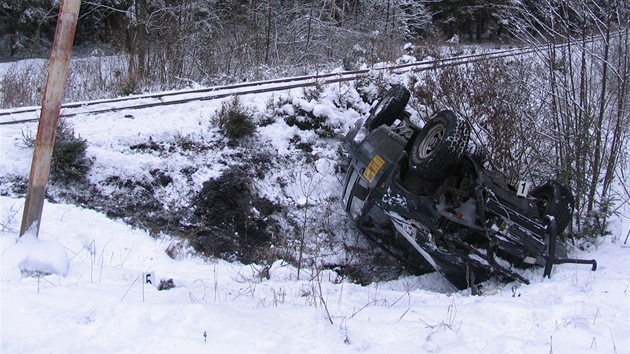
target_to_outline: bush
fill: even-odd
[[[41,104],[46,78],[46,65],[36,62],[23,66],[14,63],[0,80],[0,108],[10,108],[28,106],[32,106]]]
[[[75,136],[73,126],[61,118],[57,128],[55,141],[52,154],[52,158],[49,179],[53,183],[58,183],[69,184],[73,182],[84,182],[89,171],[93,163],[93,159],[87,156],[86,152],[88,144],[86,140],[79,137]],[[28,147],[34,147],[35,143],[35,138],[32,134],[23,132],[23,143]]]
[[[87,140],[75,136],[73,127],[64,120],[60,120],[57,130],[55,142],[53,150],[50,177],[51,182],[55,183],[59,182],[67,184],[73,182],[83,182],[93,163],[92,159],[85,154],[88,146]]]
[[[339,84],[336,88],[330,89],[317,85],[303,91],[303,97],[281,96],[276,102],[274,106],[268,109],[275,111],[275,116],[284,120],[286,124],[292,127],[295,126],[302,130],[315,132],[320,138],[340,138],[343,133],[343,125],[347,118],[347,111],[353,111],[352,114],[359,113],[363,115],[369,108],[362,100],[359,94],[352,86]],[[325,102],[330,102],[335,106],[332,110]]]
[[[356,89],[363,101],[371,105],[377,99],[391,88],[392,82],[391,84],[382,71],[375,71],[373,70],[362,76],[359,76],[355,82]]]
[[[214,120],[223,131],[228,138],[233,139],[237,139],[252,135],[256,130],[256,125],[253,121],[250,114],[242,104],[238,96],[234,96],[232,100],[223,103],[221,108]]]
[[[64,90],[63,102],[99,99],[110,97],[125,96],[142,92],[141,82],[125,73],[123,68],[127,65],[123,60],[116,58],[103,59],[98,57],[90,57],[81,59],[71,60]],[[47,67],[48,61],[40,60],[26,63],[20,62],[11,65],[5,74],[0,77],[0,108],[10,108],[41,105],[47,78]]]
[[[119,96],[127,96],[134,95],[142,93],[141,84],[137,77],[133,76],[125,76],[120,78],[120,79],[117,83],[117,88],[116,90]]]

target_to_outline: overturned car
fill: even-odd
[[[529,183],[524,182],[515,187],[507,183],[501,175],[484,168],[485,156],[483,149],[470,140],[471,126],[467,120],[448,110],[437,113],[421,128],[413,124],[405,110],[410,94],[404,86],[393,86],[374,107],[366,121],[359,120],[346,136],[344,146],[350,158],[348,172],[344,181],[343,201],[346,212],[363,234],[391,254],[413,272],[422,273],[436,270],[459,289],[471,288],[473,293],[478,292],[478,283],[494,278],[504,282],[518,281],[526,284],[529,280],[515,272],[513,268],[544,267],[543,276],[550,276],[553,264],[568,263],[588,263],[596,270],[595,260],[567,259],[566,246],[557,238],[571,221],[574,200],[569,190],[558,182],[550,181],[529,191]]]

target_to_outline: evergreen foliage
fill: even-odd
[[[72,125],[63,119],[60,119],[57,129],[53,148],[49,179],[53,183],[67,184],[80,183],[84,182],[91,167],[94,161],[86,153],[88,144],[87,140],[75,135]],[[34,135],[29,132],[23,132],[22,137],[25,147],[34,148],[36,139]]]
[[[93,163],[93,159],[87,156],[86,152],[88,144],[87,140],[75,135],[72,125],[64,120],[60,120],[57,130],[53,151],[50,175],[50,179],[52,183],[62,183],[66,184],[79,183],[84,181]]]
[[[231,139],[237,139],[252,135],[256,129],[256,125],[251,116],[243,106],[238,96],[234,96],[232,100],[223,103],[220,110],[215,118],[215,121],[224,132],[227,137]]]

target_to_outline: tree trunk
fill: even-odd
[[[136,0],[136,8],[135,6],[137,22],[136,38],[137,56],[137,74],[139,78],[144,78],[146,74],[147,54],[148,50],[147,39],[147,5],[146,0]]]

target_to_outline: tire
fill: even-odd
[[[557,234],[559,235],[564,231],[571,221],[574,205],[574,198],[570,191],[564,186],[556,181],[551,180],[544,184],[533,189],[530,195],[537,199],[537,204],[541,218],[547,216],[551,216],[556,220]]]
[[[388,91],[385,94],[379,101],[376,106],[371,109],[370,115],[365,122],[365,127],[370,131],[384,124],[390,125],[403,114],[410,97],[410,93],[403,85],[395,85]]]
[[[470,136],[470,126],[467,121],[459,117],[453,112],[449,110],[445,110],[440,112],[430,120],[425,125],[420,131],[414,141],[409,158],[409,168],[419,177],[427,181],[436,182],[441,180],[448,176],[457,165],[466,150]]]

